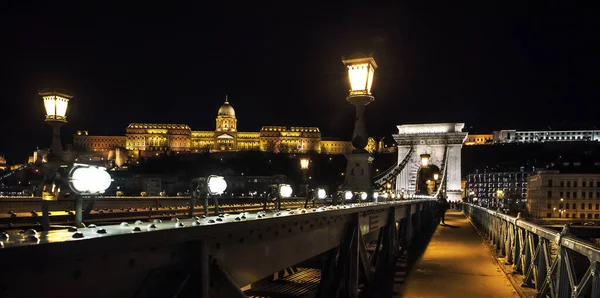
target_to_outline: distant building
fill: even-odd
[[[5,157],[2,155],[0,155],[0,171],[3,171],[7,169],[7,163]]]
[[[262,195],[268,190],[268,186],[272,184],[285,183],[287,182],[287,177],[284,175],[274,175],[272,176],[225,176],[227,183],[227,188],[226,192],[229,194],[240,195],[247,195],[250,193],[256,193],[256,195]]]
[[[530,215],[537,218],[567,218],[579,220],[596,220],[600,219],[600,171],[597,173],[576,173],[577,169],[571,169],[570,171],[548,170],[542,170],[533,175],[528,178],[527,205]],[[573,167],[578,167],[577,162]],[[597,163],[596,167],[600,168]]]
[[[493,132],[494,143],[528,143],[551,142],[558,142],[589,141],[600,141],[600,130],[582,130],[560,131],[528,131],[506,130],[501,130]]]
[[[143,192],[150,196],[158,196],[162,190],[162,181],[161,177],[156,176],[144,175],[133,175],[133,176],[123,173],[124,174],[113,172],[112,176],[114,181],[113,182],[110,189],[107,192],[107,194],[113,194],[117,191],[121,191],[127,196],[139,196]]]
[[[492,171],[480,173],[472,173],[467,175],[466,180],[466,194],[471,197],[480,200],[487,200],[489,202],[503,198],[507,198],[525,200],[527,192],[527,178],[533,173],[533,169],[523,167],[518,171]],[[501,194],[501,198],[498,195]]]
[[[464,145],[490,145],[494,143],[494,135],[492,134],[469,134],[466,139],[464,143]]]
[[[116,149],[126,150],[128,157],[146,157],[159,155],[167,152],[184,153],[241,151],[253,150],[280,153],[304,153],[312,151],[329,154],[343,154],[351,151],[352,146],[349,141],[334,140],[322,138],[318,127],[307,127],[263,126],[259,132],[238,132],[238,123],[234,109],[226,99],[223,105],[218,109],[216,120],[216,127],[214,131],[193,131],[188,125],[178,124],[130,123],[126,129],[125,136],[97,136],[89,135],[87,131],[78,131],[73,137],[73,146],[75,150],[91,152],[102,152],[106,155],[118,156]],[[371,137],[366,148],[369,152],[375,151],[377,144]]]

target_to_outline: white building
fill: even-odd
[[[553,131],[549,130],[545,131],[528,131],[506,130],[501,130],[499,131],[494,131],[493,134],[494,143],[537,143],[541,142],[584,141],[600,141],[600,130],[583,130],[561,131]]]

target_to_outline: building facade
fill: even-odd
[[[566,130],[554,131],[550,130],[542,131],[529,131],[507,130],[502,130],[498,131],[495,131],[491,134],[469,134],[463,145],[487,145],[494,144],[517,143],[532,143],[555,142],[587,142],[591,141],[595,142],[600,141],[600,130]]]
[[[507,130],[493,131],[493,139],[494,143],[532,143],[549,142],[596,141],[600,141],[600,130],[583,130],[561,131],[553,131],[549,130],[545,131],[527,131]]]
[[[129,157],[144,157],[160,155],[165,152],[187,153],[240,151],[248,151],[252,150],[279,153],[305,153],[311,151],[328,154],[343,154],[351,152],[352,146],[350,141],[331,140],[322,138],[318,127],[307,127],[263,126],[259,132],[238,132],[238,123],[234,109],[226,98],[223,105],[218,109],[214,131],[194,131],[186,124],[168,124],[130,123],[126,129],[125,136],[97,136],[89,135],[87,131],[78,131],[73,138],[73,146],[75,150],[93,152],[105,152],[107,156],[111,154],[119,156],[116,149],[126,150]],[[371,137],[366,148],[369,152],[375,151],[377,144]]]
[[[493,134],[469,134],[466,139],[464,143],[464,145],[470,146],[471,145],[487,145],[492,144],[494,143]]]
[[[517,171],[502,171],[494,172],[472,173],[467,175],[466,180],[466,194],[471,197],[486,201],[489,203],[502,199],[525,200],[527,197],[528,181],[528,177],[533,174],[533,171],[529,171],[524,167]]]
[[[538,218],[567,218],[577,220],[596,220],[600,219],[600,174],[561,173],[559,170],[542,170],[533,175],[528,178],[527,203],[527,207],[531,216]]]

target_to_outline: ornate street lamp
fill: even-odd
[[[38,93],[43,99],[46,115],[45,121],[53,128],[53,137],[50,149],[56,155],[61,155],[62,151],[62,147],[60,135],[60,127],[66,123],[67,123],[67,119],[66,114],[69,101],[73,96],[64,93],[53,91],[43,91]]]
[[[356,110],[355,122],[352,140],[353,149],[352,154],[347,154],[346,157],[348,161],[346,173],[345,187],[357,191],[366,191],[370,188],[371,184],[369,169],[370,155],[365,148],[368,143],[368,138],[365,127],[364,118],[365,107],[375,99],[371,94],[371,89],[374,77],[374,73],[377,65],[373,57],[358,57],[360,58],[344,59],[341,62],[346,66],[350,85],[349,95],[347,96],[346,100],[355,106]]]
[[[310,200],[309,195],[309,187],[307,177],[307,173],[309,168],[310,162],[311,161],[307,158],[301,158],[300,161],[300,167],[302,171],[303,175],[303,183],[304,193],[306,197],[304,208],[307,208],[308,201]]]

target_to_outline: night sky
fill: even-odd
[[[74,96],[68,111],[69,124],[63,128],[63,143],[70,143],[74,130],[85,129],[92,134],[123,135],[129,122],[186,123],[196,130],[213,130],[217,110],[227,94],[236,111],[240,131],[258,131],[262,125],[319,126],[323,136],[349,138],[353,125],[354,109],[344,100],[349,88],[341,58],[355,53],[373,53],[379,65],[373,88],[375,101],[367,107],[367,126],[370,136],[381,137],[394,133],[396,124],[456,121],[465,122],[472,133],[514,128],[557,128],[561,125],[571,128],[600,127],[597,113],[598,85],[598,22],[593,10],[571,1],[426,1],[397,1],[396,6],[368,7],[369,1],[360,1],[361,5],[337,4],[330,7],[302,2],[300,7],[281,0],[282,6],[269,6],[257,1],[245,1],[245,5],[223,0],[223,6],[211,6],[208,1],[190,1],[184,5],[171,1],[127,7],[124,1],[109,5],[101,1],[77,1],[91,4],[36,4],[28,0],[0,6],[1,60],[0,83],[5,95],[0,104],[2,133],[0,152],[11,162],[23,162],[36,147],[49,147],[52,129],[44,123],[43,105],[37,91],[42,88],[57,87],[70,90]]]

